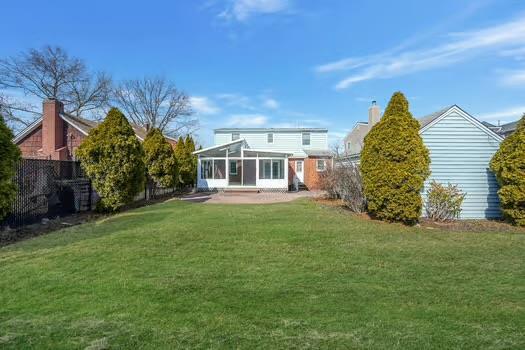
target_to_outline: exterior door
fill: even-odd
[[[302,160],[297,160],[295,163],[295,171],[297,179],[299,183],[304,183],[304,161]]]

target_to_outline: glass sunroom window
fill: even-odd
[[[259,160],[259,179],[284,179],[284,160],[275,160],[265,159],[263,160]]]
[[[202,160],[201,163],[201,178],[204,179],[213,179],[213,161],[211,160]]]
[[[226,169],[225,160],[221,159],[217,159],[215,160],[214,161],[214,178],[217,179],[226,179],[225,172]]]

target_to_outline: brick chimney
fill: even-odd
[[[45,156],[55,160],[63,160],[67,159],[66,145],[66,141],[64,137],[64,123],[59,114],[63,112],[63,104],[59,101],[55,99],[48,99],[43,101],[42,141],[42,151]]]
[[[372,104],[368,112],[368,123],[370,128],[379,122],[381,118],[381,113],[380,108],[377,104],[376,101],[372,101]]]

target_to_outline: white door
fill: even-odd
[[[297,160],[295,164],[295,171],[297,179],[299,183],[304,183],[304,161],[300,160]]]

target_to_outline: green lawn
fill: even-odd
[[[466,348],[525,349],[525,234],[443,232],[367,221],[307,200],[284,204],[228,206],[174,202],[146,207],[96,222],[70,228],[0,249],[0,348],[15,349],[34,348],[65,349],[89,347],[93,349],[254,348],[381,348],[389,349]]]

